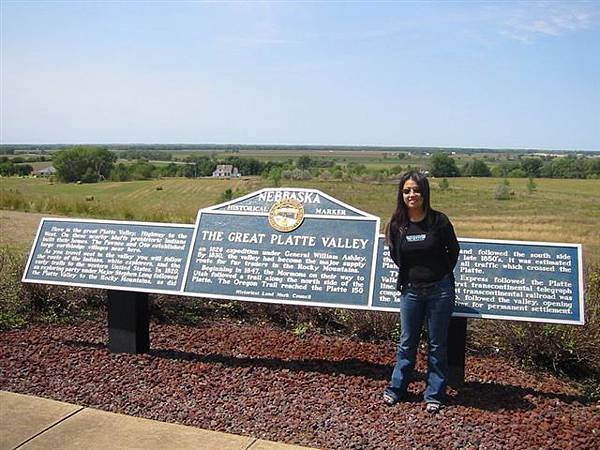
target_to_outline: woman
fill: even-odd
[[[451,223],[446,215],[430,208],[429,185],[427,178],[419,172],[411,171],[402,176],[399,185],[397,205],[386,230],[386,240],[390,248],[390,254],[399,269],[397,288],[401,293],[400,309],[401,325],[401,334],[396,363],[390,385],[384,391],[384,402],[391,406],[400,401],[405,394],[414,369],[422,324],[427,319],[428,335],[428,360],[427,385],[424,395],[427,412],[437,413],[445,402],[448,370],[447,353],[448,329],[455,300],[455,293],[453,271],[459,255],[459,246]]]

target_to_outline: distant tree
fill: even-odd
[[[333,177],[335,179],[342,179],[344,176],[344,172],[342,167],[338,165],[337,165],[330,169]]]
[[[273,187],[279,187],[281,183],[282,173],[282,168],[276,166],[271,168],[266,177]]]
[[[520,163],[513,161],[504,161],[497,166],[496,166],[491,169],[492,176],[497,177],[507,177],[511,171],[515,169],[520,168]]]
[[[585,164],[585,168],[586,178],[600,178],[600,158],[588,158]]]
[[[170,163],[166,166],[164,166],[160,167],[160,176],[167,177],[176,177],[178,174],[178,167],[175,163]]]
[[[131,177],[128,167],[124,164],[120,163],[115,166],[111,172],[110,179],[113,181],[128,181],[132,178]]]
[[[542,168],[543,162],[540,158],[526,158],[521,160],[521,168],[528,177],[539,177],[541,168]]]
[[[540,171],[541,177],[556,178],[586,178],[586,158],[578,158],[574,156],[568,156],[566,157],[559,157],[545,162]]]
[[[191,178],[196,177],[211,176],[217,166],[217,162],[207,156],[203,155],[201,156],[197,155],[193,155],[185,159],[189,164],[183,171],[182,175]]]
[[[180,176],[190,178],[195,178],[197,175],[197,169],[195,164],[187,164],[183,165],[179,165],[178,168],[178,176]]]
[[[491,172],[487,164],[483,160],[475,159],[471,162],[464,165],[462,172],[462,176],[483,177],[491,177]]]
[[[15,164],[10,160],[5,160],[0,163],[0,175],[5,176],[11,176],[15,175],[20,176],[26,176],[30,175],[33,171],[33,167],[28,164]]]
[[[224,159],[224,164],[230,164],[238,168],[239,172],[243,175],[259,175],[263,172],[264,168],[264,164],[260,161],[254,158],[243,158],[235,156],[230,156]]]
[[[455,162],[448,154],[444,153],[436,153],[432,156],[431,169],[430,171],[432,176],[437,177],[456,177],[460,175],[459,170]]]
[[[508,177],[513,178],[523,178],[527,176],[527,175],[524,170],[519,167],[517,167],[509,172]]]
[[[89,182],[96,182],[100,180],[108,178],[117,158],[116,154],[102,148],[81,146],[76,146],[70,149],[57,152],[53,158],[53,165],[57,171],[57,175],[58,179],[64,182],[72,182],[76,181]]]
[[[3,176],[10,176],[15,174],[15,165],[10,160],[6,159],[5,160],[0,162],[0,175]]]
[[[320,159],[311,159],[311,163],[310,166],[312,167],[323,168],[332,167],[335,165],[335,161],[330,159],[318,158]]]
[[[298,158],[296,165],[298,169],[305,170],[309,169],[311,167],[312,163],[311,157],[307,155],[303,155]]]
[[[120,152],[119,155],[122,159],[133,160],[137,160],[141,159],[161,161],[168,161],[172,160],[172,154],[168,152],[164,151],[141,150],[131,149]]]
[[[156,167],[152,164],[144,160],[140,160],[133,164],[129,167],[129,171],[131,175],[131,179],[136,180],[144,180],[153,178]]]
[[[388,168],[388,175],[395,175],[403,173],[404,171],[403,167],[399,165],[398,165]]]
[[[349,174],[355,176],[359,176],[364,175],[367,171],[367,167],[363,164],[357,163],[352,161],[348,163],[347,168]]]

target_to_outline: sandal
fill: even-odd
[[[392,406],[399,402],[401,398],[401,394],[399,390],[396,388],[391,387],[387,387],[384,389],[383,396],[383,400],[386,405],[391,406]]]
[[[431,414],[435,414],[439,412],[442,408],[444,406],[440,403],[436,402],[428,402],[426,406],[426,412],[427,412]]]

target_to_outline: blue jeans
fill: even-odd
[[[426,402],[436,402],[441,403],[445,402],[448,370],[448,329],[455,302],[455,293],[454,280],[451,275],[446,275],[436,286],[425,288],[405,287],[401,294],[400,312],[401,322],[401,335],[397,355],[397,361],[392,375],[391,386],[396,389],[402,394],[406,391],[414,369],[422,324],[427,318],[428,336],[428,358],[427,385],[424,396]]]

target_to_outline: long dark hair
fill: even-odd
[[[407,226],[409,221],[408,214],[408,209],[404,201],[402,191],[407,180],[413,180],[417,185],[421,193],[423,201],[423,208],[426,216],[430,216],[429,212],[431,211],[430,200],[430,192],[428,180],[421,172],[412,170],[405,173],[400,179],[399,183],[396,208],[390,219],[385,231],[385,237],[388,244],[392,243],[392,237],[394,233],[399,231],[401,233],[405,232]]]

